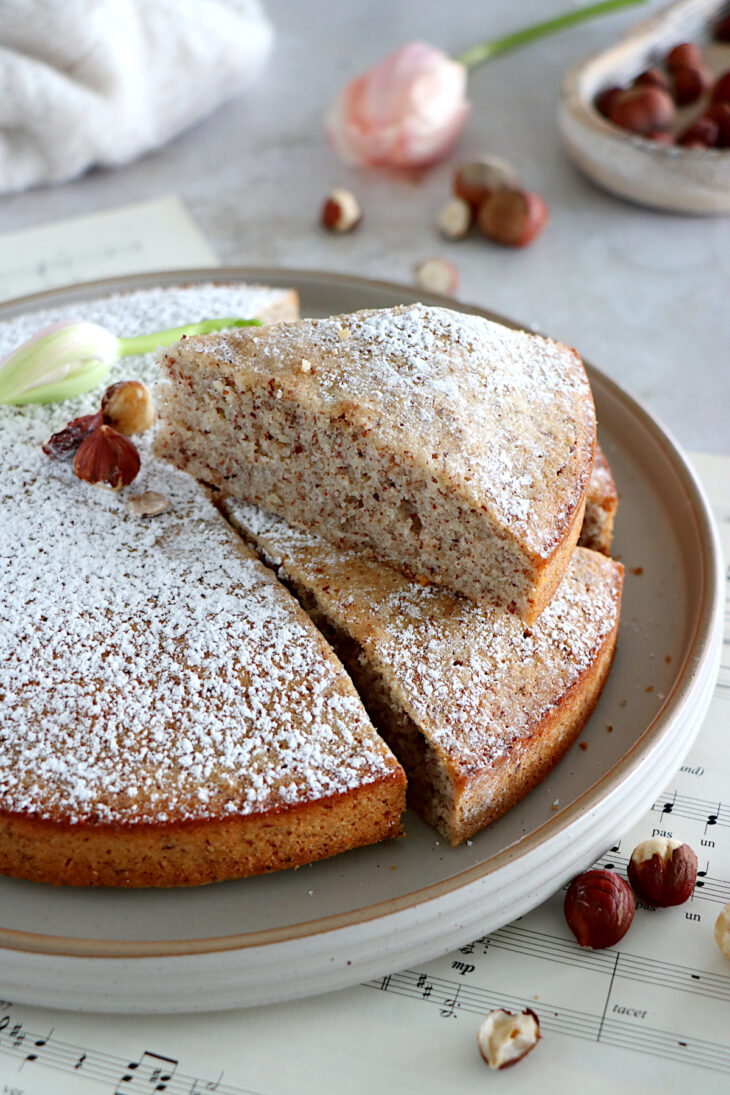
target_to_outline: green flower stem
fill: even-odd
[[[608,14],[629,6],[644,3],[646,0],[605,0],[599,3],[565,13],[552,19],[527,27],[500,38],[487,41],[469,48],[454,58],[470,70],[486,62],[499,54],[518,48],[535,40],[563,30],[597,16]]]
[[[135,337],[119,338],[119,356],[140,355],[153,351],[158,347],[170,345],[184,336],[210,333],[224,329],[262,325],[262,321],[257,319],[222,318],[206,320],[196,324],[191,324]]]

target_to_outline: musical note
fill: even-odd
[[[114,1095],[133,1095],[133,1093],[145,1093],[165,1091],[179,1063],[177,1059],[170,1058],[153,1052],[145,1051],[139,1061],[129,1063],[126,1071],[119,1081]]]

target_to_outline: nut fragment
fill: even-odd
[[[126,508],[130,515],[143,518],[157,516],[170,508],[170,501],[166,496],[154,491],[149,491],[144,493],[132,495],[126,502]]]
[[[696,855],[690,846],[673,838],[656,837],[639,843],[634,849],[627,870],[628,878],[637,895],[656,906],[667,907],[683,903],[691,896],[696,880],[698,863]]]
[[[537,194],[527,191],[511,189],[501,189],[493,193],[480,208],[477,219],[479,227],[488,238],[504,246],[522,247],[532,242],[542,231],[548,220],[548,209],[544,200]]]
[[[453,192],[455,196],[467,202],[475,212],[487,197],[496,190],[505,187],[515,188],[519,185],[517,173],[509,162],[499,157],[484,157],[462,164],[455,173],[453,180]]]
[[[540,1038],[539,1018],[530,1008],[517,1015],[503,1009],[496,1009],[490,1012],[481,1024],[477,1032],[477,1041],[481,1055],[490,1068],[501,1069],[509,1067],[517,1063],[533,1049]]]
[[[130,484],[139,472],[140,464],[139,454],[134,443],[108,425],[102,424],[92,431],[79,447],[74,460],[74,471],[79,478],[93,485],[118,490]]]
[[[451,199],[442,209],[437,220],[437,226],[441,234],[448,239],[457,240],[465,237],[471,225],[473,218],[472,205],[459,197]]]
[[[151,393],[147,385],[138,380],[119,382],[108,387],[102,398],[101,409],[104,424],[127,436],[144,432],[154,424],[155,410]]]
[[[346,233],[357,227],[362,219],[362,209],[356,197],[349,191],[342,188],[336,188],[331,191],[327,197],[321,211],[321,223],[328,230],[335,233]]]
[[[453,263],[445,259],[436,257],[427,260],[417,265],[414,271],[414,278],[417,285],[430,292],[448,294],[455,292],[459,283],[459,276],[457,268]]]
[[[630,88],[615,98],[609,113],[610,120],[619,127],[641,135],[646,135],[655,131],[669,129],[673,124],[676,113],[675,105],[670,95],[660,88],[651,86]]]
[[[614,945],[624,936],[632,921],[635,909],[635,898],[627,882],[613,872],[601,868],[582,873],[570,883],[564,902],[564,913],[567,923],[580,945],[594,949],[601,949]]]
[[[52,435],[42,446],[43,452],[50,457],[57,459],[70,459],[76,452],[81,443],[102,421],[101,411],[92,414],[84,415],[69,422],[65,428]]]
[[[716,922],[714,931],[715,939],[720,950],[724,956],[730,959],[730,902],[724,906],[719,915]]]

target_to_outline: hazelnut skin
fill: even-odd
[[[635,898],[627,882],[615,873],[604,869],[594,869],[583,873],[573,880],[568,888],[564,903],[564,914],[569,927],[580,945],[594,949],[603,949],[617,943],[626,933],[633,919],[635,908]]]
[[[629,89],[616,99],[610,111],[609,118],[615,125],[634,133],[645,136],[656,131],[669,129],[674,122],[676,110],[673,100],[667,92],[657,87],[639,87]]]
[[[128,486],[136,477],[140,468],[140,457],[135,445],[130,439],[107,425],[102,424],[95,429],[83,440],[76,453],[73,466],[76,476],[92,485],[116,491]]]
[[[685,903],[691,895],[696,882],[698,862],[695,852],[688,845],[676,840],[656,838],[639,843],[633,851],[627,870],[629,880],[637,895],[655,906],[668,907]]]
[[[658,87],[664,90],[668,90],[669,86],[669,81],[667,75],[659,69],[655,68],[650,68],[639,75],[634,81],[634,86],[651,86]]]

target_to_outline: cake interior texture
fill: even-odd
[[[161,353],[160,418],[155,451],[200,480],[312,530],[339,548],[368,550],[409,576],[506,607],[532,623],[546,607],[566,570],[581,527],[594,447],[595,415],[588,381],[576,352],[560,344],[471,315],[416,305],[187,339]]]
[[[192,478],[152,458],[147,434],[138,437],[143,467],[133,489],[161,491],[171,508],[150,521],[128,514],[123,495],[93,488],[75,477],[70,462],[48,459],[40,445],[69,419],[92,410],[99,393],[63,404],[0,408],[0,457],[3,461],[0,613],[0,873],[46,882],[81,885],[144,886],[194,885],[298,865],[401,833],[400,816],[405,806],[405,780],[401,767],[373,728],[353,685],[335,655],[298,604],[211,505],[206,493]],[[222,291],[212,286],[189,295],[177,288],[90,305],[88,317],[113,329],[120,311],[130,334],[217,314],[248,314],[271,301],[271,290]],[[11,349],[43,324],[45,316],[22,316],[0,327],[0,350]],[[151,382],[155,368],[151,359],[120,363],[109,382],[132,376]]]
[[[575,740],[597,702],[611,664],[617,636],[623,572],[620,565],[588,549],[575,549],[568,571],[553,600],[537,622],[529,628],[509,611],[407,580],[402,574],[357,551],[333,548],[317,535],[295,528],[249,504],[227,499],[221,503],[230,520],[287,583],[346,664],[375,723],[407,770],[409,803],[452,844],[461,842],[504,813],[542,780]]]

